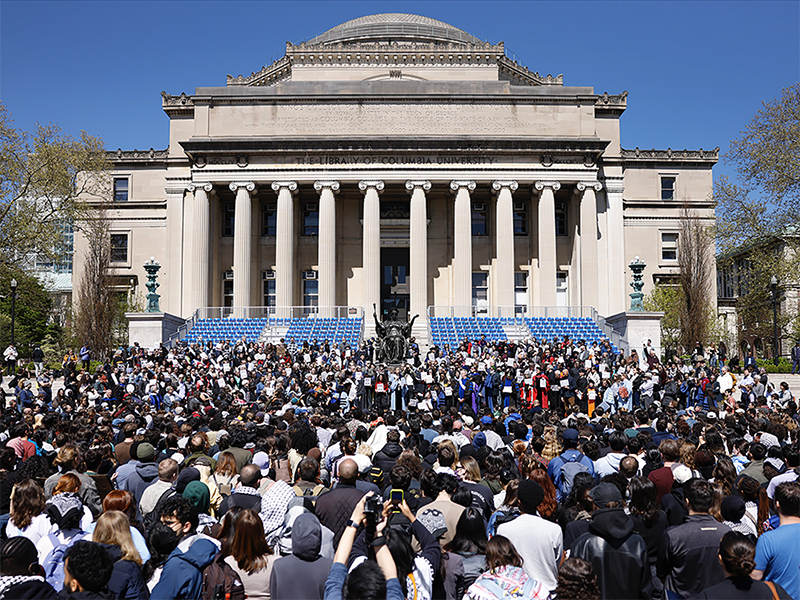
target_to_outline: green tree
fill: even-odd
[[[85,204],[78,198],[95,197],[107,197],[109,184],[107,177],[88,176],[108,171],[105,149],[100,139],[83,132],[79,140],[65,134],[55,125],[37,125],[32,133],[15,128],[10,112],[0,103],[0,268],[27,268],[35,258],[55,261],[63,258],[63,228],[65,223],[75,223],[83,214]]]
[[[0,324],[0,346],[4,349],[11,341],[11,310],[12,304],[10,284],[11,279],[16,279],[18,284],[16,295],[14,329],[16,346],[22,358],[30,357],[34,344],[42,343],[48,334],[59,336],[61,332],[59,327],[48,322],[52,306],[52,299],[49,293],[35,276],[18,269],[0,268]]]
[[[645,311],[664,312],[661,322],[661,344],[663,352],[666,357],[681,353],[681,307],[684,303],[683,293],[680,286],[670,285],[658,285],[643,299]]]
[[[731,145],[723,160],[735,168],[739,183],[735,184],[726,177],[720,177],[715,184],[715,199],[717,203],[717,246],[720,251],[719,265],[735,275],[737,282],[737,309],[744,331],[769,340],[772,336],[772,302],[768,283],[774,275],[782,288],[800,283],[800,230],[797,225],[800,221],[800,82],[784,89],[780,97],[765,104]],[[797,330],[800,326],[796,313],[779,315],[779,325],[782,332]]]

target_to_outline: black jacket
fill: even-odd
[[[395,464],[397,459],[404,449],[399,443],[393,442],[387,442],[380,451],[375,454],[373,458],[373,465],[379,467],[387,476]]]
[[[353,510],[365,493],[353,485],[344,484],[340,482],[337,487],[319,496],[315,506],[316,514],[322,524],[330,529],[334,534],[334,545],[338,545],[340,539],[350,519]]]
[[[597,576],[602,598],[606,600],[614,599],[627,600],[635,598],[650,599],[652,591],[651,572],[646,545],[642,537],[634,533],[634,523],[622,508],[609,508],[595,511],[587,533],[576,539],[571,548],[571,556],[579,557],[591,563]]]
[[[657,576],[663,580],[666,589],[686,598],[693,598],[706,588],[721,582],[725,579],[724,572],[718,558],[720,540],[724,534],[730,531],[728,526],[718,522],[713,516],[705,514],[687,516],[682,525],[667,528],[662,538],[657,564]]]
[[[697,596],[697,600],[772,600],[774,597],[770,588],[764,581],[755,581],[748,576],[746,577],[731,577],[727,578],[720,583],[704,590]],[[779,600],[790,600],[790,596],[779,584],[775,584],[776,590]]]
[[[56,600],[59,596],[52,586],[41,578],[30,576],[4,576],[0,578],[0,597],[16,600]]]

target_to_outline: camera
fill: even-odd
[[[380,521],[382,516],[383,508],[382,502],[378,496],[371,496],[366,499],[364,507],[364,513],[366,520],[366,526],[371,529],[375,528]]]

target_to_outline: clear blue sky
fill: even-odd
[[[625,148],[726,148],[765,101],[778,97],[782,88],[800,80],[800,5],[797,1],[703,2],[674,1],[430,2],[154,2],[138,1],[48,2],[3,0],[0,4],[0,99],[12,112],[18,127],[30,129],[36,121],[57,123],[70,135],[85,130],[104,139],[108,149],[165,148],[168,142],[167,118],[161,109],[160,91],[192,93],[197,86],[225,86],[226,74],[249,74],[283,55],[285,41],[300,42],[354,17],[383,12],[407,12],[438,18],[490,42],[504,41],[524,65],[543,74],[563,74],[565,85],[593,86],[596,93],[629,91],[628,108],[622,119],[622,141]],[[722,165],[714,173],[730,171]]]

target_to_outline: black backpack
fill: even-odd
[[[160,512],[165,502],[170,498],[178,493],[174,488],[170,487],[162,493],[152,511],[142,516],[142,523],[148,535],[160,521]]]

